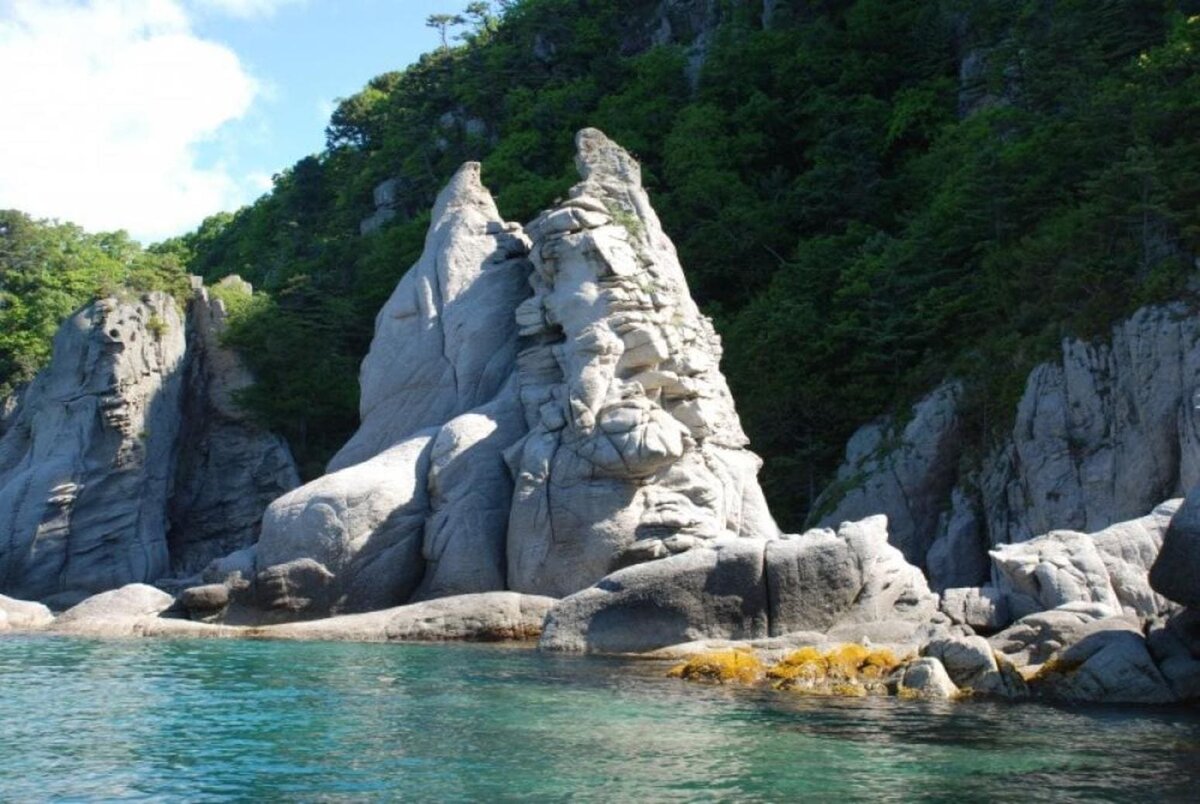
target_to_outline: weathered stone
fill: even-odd
[[[1150,570],[1149,583],[1156,592],[1173,601],[1194,609],[1200,609],[1200,486],[1190,492],[1185,501],[1171,520],[1162,542],[1161,550]]]
[[[1186,610],[1149,630],[1146,638],[1147,646],[1158,667],[1178,699],[1186,701],[1200,700],[1200,611]]]
[[[1145,620],[1171,613],[1176,607],[1150,587],[1149,572],[1161,550],[1169,524],[1180,507],[1182,500],[1171,500],[1158,506],[1147,516],[1126,522],[1118,523],[1091,535],[1108,573],[1110,582],[1124,611]]]
[[[374,339],[360,371],[360,429],[329,463],[330,472],[361,463],[421,431],[443,425],[452,419],[492,400],[513,375],[517,349],[514,309],[530,294],[526,279],[529,269],[518,234],[488,234],[489,224],[501,221],[493,199],[480,182],[479,163],[465,163],[437,198],[422,257],[406,272],[377,316]]]
[[[522,305],[521,320],[531,340],[518,359],[520,391],[530,432],[508,455],[517,479],[508,531],[508,584],[515,590],[560,596],[590,585],[621,565],[672,552],[665,542],[678,535],[704,540],[725,536],[774,537],[778,533],[755,477],[761,461],[750,452],[725,381],[718,368],[721,346],[713,327],[692,301],[672,243],[663,232],[642,185],[639,164],[597,130],[586,129],[577,135],[577,165],[583,181],[569,192],[570,200],[531,223],[534,298]]]
[[[988,640],[994,649],[1018,667],[1042,664],[1057,651],[1079,641],[1084,637],[1097,631],[1112,629],[1139,629],[1136,619],[1118,615],[1117,610],[1098,604],[1073,603],[1052,610],[1035,613],[1022,618]]]
[[[1069,531],[1054,531],[1042,537],[1018,544],[1001,545],[990,552],[997,571],[998,590],[1011,597],[1022,595],[1034,600],[1041,609],[1048,610],[1070,603],[1095,603],[1113,610],[1120,610],[1120,602],[1109,580],[1108,572],[1095,543],[1088,535]]]
[[[1010,444],[999,451],[984,468],[983,491],[991,543],[1018,542],[1057,528],[1091,532],[1144,515],[1162,500],[1177,497],[1199,480],[1200,446],[1186,437],[1196,429],[1197,410],[1192,397],[1200,386],[1200,320],[1183,303],[1144,308],[1113,328],[1109,343],[1100,344],[1068,339],[1063,342],[1061,363],[1041,365],[1031,373],[1018,410]]]
[[[143,584],[130,584],[117,589],[91,596],[57,617],[52,624],[52,630],[57,633],[97,636],[129,636],[137,633],[146,620],[156,618],[175,604],[175,598],[159,589]]]
[[[9,630],[37,630],[47,626],[53,621],[54,616],[48,607],[40,603],[15,599],[0,594],[0,633]]]
[[[891,542],[900,549],[909,563],[923,567],[955,481],[961,445],[958,405],[962,390],[956,382],[939,388],[912,407],[912,415],[901,430],[893,420],[886,420],[868,425],[858,430],[847,444],[845,459],[832,486],[813,505],[818,510],[834,506],[819,522],[824,526],[834,526],[843,521],[860,519],[876,514],[887,515]]]
[[[899,692],[902,696],[938,699],[953,699],[961,692],[948,675],[946,670],[938,659],[930,657],[924,657],[915,660],[904,667],[899,685]]]
[[[931,588],[939,592],[951,588],[984,585],[990,577],[991,564],[987,554],[988,541],[981,515],[975,500],[958,486],[951,493],[949,510],[944,512],[939,520],[936,536],[925,557],[925,567]]]
[[[165,574],[169,566],[166,508],[172,480],[180,418],[185,346],[184,322],[172,297],[162,293],[149,293],[136,300],[101,300],[82,309],[65,322],[55,337],[52,363],[33,380],[0,443],[0,589],[19,598],[74,603],[94,593],[134,582],[151,581]]]
[[[804,630],[825,631],[837,625],[899,620],[915,623],[926,621],[937,609],[937,598],[930,591],[920,571],[906,562],[899,550],[888,544],[887,517],[877,516],[858,522],[842,523],[836,534],[828,529],[813,530],[799,536],[789,536],[768,543],[766,549],[767,586],[771,609],[771,635]]]
[[[1011,622],[1006,596],[994,587],[981,587],[951,588],[942,592],[940,608],[955,623],[968,626],[976,631],[993,632],[1000,630]]]
[[[273,638],[360,641],[433,641],[456,640],[479,641],[524,641],[537,639],[542,632],[543,621],[556,599],[500,591],[448,597],[368,613],[347,615],[306,622],[291,623],[256,629],[256,635]]]
[[[254,380],[236,353],[221,346],[220,339],[227,326],[227,311],[223,300],[200,285],[188,305],[187,368],[178,463],[168,508],[169,529],[167,535],[171,573],[177,576],[193,575],[216,558],[255,543],[264,510],[271,501],[299,485],[299,477],[285,440],[255,425],[234,400],[237,394],[250,386]],[[223,278],[217,285],[222,292],[250,296],[252,287],[235,275]]]
[[[1025,682],[1013,666],[1006,661],[999,662],[992,647],[987,640],[979,636],[965,637],[960,636],[937,639],[929,642],[922,649],[922,654],[939,660],[956,686],[973,693],[1011,698],[1025,697],[1028,693]]]
[[[641,652],[696,640],[712,638],[742,640],[768,637],[768,605],[763,573],[765,544],[762,540],[726,537],[686,552],[619,570],[591,587],[563,599],[550,612],[540,645],[550,650],[607,653]]]
[[[1156,704],[1173,702],[1177,697],[1155,664],[1140,633],[1133,629],[1107,628],[1087,635],[1054,656],[1031,682],[1034,693],[1073,702],[1136,703]]]

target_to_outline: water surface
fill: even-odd
[[[937,801],[1102,799],[1136,801],[1195,800],[1200,783],[1200,713],[1195,709],[1095,708],[1069,711],[1037,704],[937,703],[816,699],[767,691],[706,687],[662,678],[660,666],[484,646],[157,640],[95,640],[25,636],[0,638],[0,800],[133,799],[200,801],[239,798],[306,800],[521,800]]]

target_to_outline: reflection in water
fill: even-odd
[[[665,679],[660,666],[537,654],[526,650],[456,645],[377,645],[204,641],[98,641],[37,637],[0,638],[0,800],[155,797],[197,801],[232,797],[327,799],[389,796],[420,800],[547,798],[690,800],[975,800],[999,796],[1027,800],[1084,797],[1136,800],[1152,789],[1158,799],[1187,798],[1200,780],[1200,716],[1195,709],[1094,709],[1070,711],[1039,705],[913,703],[878,699],[819,699],[760,690],[703,687]]]

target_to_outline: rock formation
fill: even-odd
[[[52,362],[31,383],[8,418],[0,444],[0,591],[61,606],[128,583],[154,581],[251,540],[264,503],[296,482],[287,447],[278,439],[246,423],[232,408],[227,395],[236,384],[237,361],[215,343],[217,307],[201,293],[186,321],[172,297],[155,291],[136,298],[104,299],[87,306],[65,321],[55,338]]]
[[[331,462],[329,474],[273,502],[265,517],[250,576],[232,582],[252,585],[252,605],[290,617],[378,609],[411,600],[496,590],[560,596],[585,588],[621,566],[659,558],[723,536],[773,538],[777,532],[755,478],[760,460],[749,451],[718,364],[720,348],[716,334],[692,301],[673,247],[650,207],[635,160],[597,131],[585,129],[578,138],[580,182],[561,206],[543,214],[526,229],[503,221],[473,162],[462,167],[436,201],[424,254],[403,278],[377,320],[375,339],[362,368],[361,428]]]
[[[986,578],[988,546],[1024,541],[1058,528],[1090,533],[1147,514],[1161,501],[1181,496],[1200,480],[1200,414],[1195,403],[1200,389],[1200,319],[1183,303],[1144,308],[1113,329],[1107,344],[1064,339],[1060,361],[1039,365],[1030,375],[1009,437],[974,469],[961,465],[962,444],[954,430],[956,398],[941,387],[914,408],[914,416],[900,432],[892,421],[868,425],[851,440],[839,479],[823,498],[832,509],[822,522],[882,513],[898,523],[914,522],[912,531],[902,525],[894,537],[913,563],[926,567],[935,589],[981,584]]]
[[[584,130],[577,136],[577,166],[583,179],[560,207],[545,213],[530,225],[533,295],[515,311],[527,344],[519,358],[520,394],[530,432],[509,454],[517,477],[508,537],[509,585],[519,591],[560,596],[579,590],[622,565],[666,556],[723,535],[771,538],[778,534],[755,477],[761,461],[750,452],[718,363],[721,351],[717,334],[692,301],[678,259],[642,189],[639,165],[596,130]]]

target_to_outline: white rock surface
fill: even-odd
[[[328,464],[331,472],[360,463],[424,429],[442,426],[456,416],[492,401],[513,375],[517,349],[514,310],[528,295],[527,243],[518,226],[504,224],[489,192],[481,185],[479,163],[465,163],[437,197],[422,257],[407,271],[376,318],[375,335],[360,372],[360,429]]]
[[[57,633],[94,636],[135,636],[147,620],[155,619],[175,603],[174,597],[154,587],[143,584],[130,584],[123,587],[91,596],[58,616],[52,624],[51,630]]]
[[[1001,545],[990,552],[998,574],[997,585],[1010,601],[1023,597],[1033,601],[1040,610],[1053,609],[1068,603],[1096,603],[1113,610],[1120,610],[1120,603],[1109,579],[1108,573],[1095,542],[1086,534],[1067,531],[1054,531],[1044,536],[1019,544]]]
[[[922,698],[941,699],[951,699],[960,695],[960,690],[950,678],[946,670],[938,659],[930,657],[923,657],[913,661],[904,667],[899,687],[900,693]]]
[[[0,633],[9,630],[37,630],[47,626],[53,621],[54,616],[48,607],[40,603],[15,599],[0,594]]]
[[[1164,499],[1179,497],[1200,480],[1200,442],[1196,438],[1198,415],[1195,399],[1200,387],[1200,320],[1183,303],[1144,308],[1114,328],[1109,343],[1097,344],[1068,339],[1063,342],[1061,363],[1041,365],[1031,373],[1017,412],[1011,443],[993,458],[985,473],[983,486],[988,530],[992,544],[1021,541],[1057,528],[1093,532],[1143,515]]]
[[[1013,666],[1006,661],[1002,664],[997,660],[995,652],[986,639],[978,636],[964,637],[945,637],[930,641],[922,649],[922,654],[939,660],[952,681],[958,688],[978,694],[998,696],[1008,698],[1018,698],[1026,696],[1028,692],[1025,682]]]
[[[940,608],[954,623],[968,626],[977,631],[993,632],[1001,629],[1011,622],[1006,596],[994,586],[978,587],[949,588],[942,592]]]
[[[1171,703],[1177,699],[1168,682],[1155,664],[1140,633],[1134,629],[1109,628],[1089,634],[1054,656],[1052,664],[1034,680],[1032,687],[1038,694],[1074,702],[1133,703],[1154,704]]]
[[[530,224],[533,296],[518,307],[517,320],[529,343],[519,357],[520,392],[530,433],[509,455],[517,479],[508,538],[508,583],[515,590],[559,596],[584,588],[622,565],[664,556],[722,536],[773,537],[778,534],[755,477],[761,461],[750,451],[718,364],[722,349],[713,327],[692,301],[672,243],[664,233],[641,185],[640,166],[623,150],[593,128],[577,135],[577,165],[583,180],[570,191],[568,200]]]
[[[994,649],[1019,668],[1042,664],[1056,652],[1079,641],[1086,636],[1097,631],[1112,629],[1138,630],[1139,626],[1136,619],[1120,615],[1119,611],[1099,604],[1072,603],[1052,610],[1035,613],[1022,618],[988,640]]]
[[[503,223],[491,197],[479,180],[479,164],[467,163],[438,196],[423,256],[404,276],[377,319],[375,337],[360,374],[362,427],[330,463],[330,473],[277,500],[267,511],[257,549],[256,602],[263,607],[307,616],[368,611],[396,606],[412,599],[498,590],[505,588],[505,541],[512,482],[503,453],[526,432],[515,379],[516,333],[515,309],[528,294],[527,242],[517,226]]]
[[[644,652],[671,645],[705,639],[751,640],[768,637],[768,606],[763,576],[765,540],[725,538],[683,553],[619,570],[591,587],[561,600],[550,612],[540,646],[547,650],[607,653]]]

